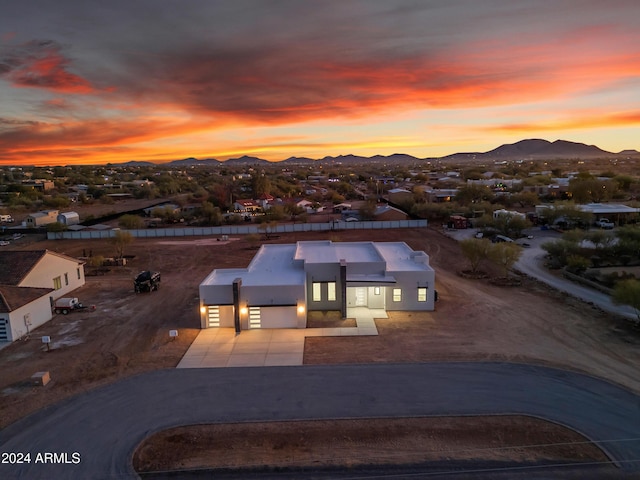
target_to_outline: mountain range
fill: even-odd
[[[615,158],[632,157],[640,159],[640,151],[627,149],[617,153],[605,151],[597,146],[563,140],[550,141],[542,139],[527,139],[511,144],[505,144],[486,152],[474,152],[456,153],[442,157],[418,158],[411,155],[398,153],[386,156],[378,155],[367,157],[349,154],[336,156],[329,156],[319,159],[313,159],[305,157],[291,157],[278,162],[274,162],[247,155],[222,161],[215,159],[198,159],[191,157],[179,160],[175,160],[164,164],[170,166],[219,165],[270,165],[275,163],[288,164],[340,163],[408,163],[424,161],[479,161],[533,160]],[[128,166],[157,165],[151,162],[137,161],[132,161],[118,165]]]

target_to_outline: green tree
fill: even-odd
[[[633,279],[628,279],[618,282],[614,287],[612,295],[612,301],[617,304],[630,305],[635,311],[638,323],[640,323],[640,281]]]
[[[291,220],[295,223],[297,218],[304,213],[305,213],[305,209],[301,206],[298,205],[294,203],[289,203],[285,205],[284,209],[286,213],[290,216]]]
[[[251,188],[255,199],[259,198],[262,194],[269,194],[271,189],[271,184],[269,178],[262,174],[256,174],[251,177]]]
[[[465,206],[473,203],[477,203],[481,201],[491,201],[495,196],[489,187],[482,185],[477,185],[471,184],[462,187],[459,189],[454,198],[458,203]]]
[[[206,225],[212,225],[217,226],[222,223],[222,214],[220,208],[214,206],[211,202],[206,201],[202,203],[201,213],[203,220]]]
[[[140,229],[144,227],[144,221],[141,217],[137,215],[125,214],[120,217],[118,223],[121,228],[128,229]]]
[[[459,241],[463,256],[469,261],[470,266],[470,270],[472,273],[476,273],[481,263],[488,258],[492,245],[488,239],[480,239],[470,238]]]
[[[536,193],[529,191],[524,191],[511,195],[511,199],[514,203],[518,203],[522,208],[531,207],[537,205],[541,201]]]
[[[376,208],[376,203],[375,199],[370,199],[359,208],[359,213],[361,221],[366,221],[373,220]]]
[[[263,222],[259,224],[258,229],[258,230],[264,234],[264,238],[267,240],[271,239],[272,234],[274,233],[275,229],[277,226],[277,222],[273,221],[268,221],[270,222]]]
[[[114,236],[110,238],[110,241],[114,246],[116,250],[116,254],[117,258],[122,258],[124,255],[124,251],[127,246],[132,243],[133,237],[130,232],[118,230],[116,230]]]
[[[509,272],[514,264],[515,264],[521,255],[522,252],[520,247],[516,244],[511,242],[502,242],[493,244],[489,252],[489,258],[504,270],[504,276],[509,277]]]

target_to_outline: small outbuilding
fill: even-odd
[[[72,212],[66,212],[60,213],[57,217],[57,222],[62,224],[66,226],[76,225],[80,223],[79,213],[75,212],[71,211]]]
[[[29,214],[26,218],[26,226],[32,228],[44,226],[53,223],[57,222],[58,210],[47,210]]]

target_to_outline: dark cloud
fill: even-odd
[[[71,61],[62,54],[62,47],[56,42],[49,40],[35,40],[14,48],[0,59],[0,75],[8,79],[14,86],[40,88],[55,91],[70,93],[89,93],[93,90],[89,82],[83,78],[69,71]]]

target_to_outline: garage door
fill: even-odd
[[[264,306],[260,308],[260,328],[297,328],[297,306]]]
[[[8,321],[4,319],[0,319],[0,341],[8,341]]]

